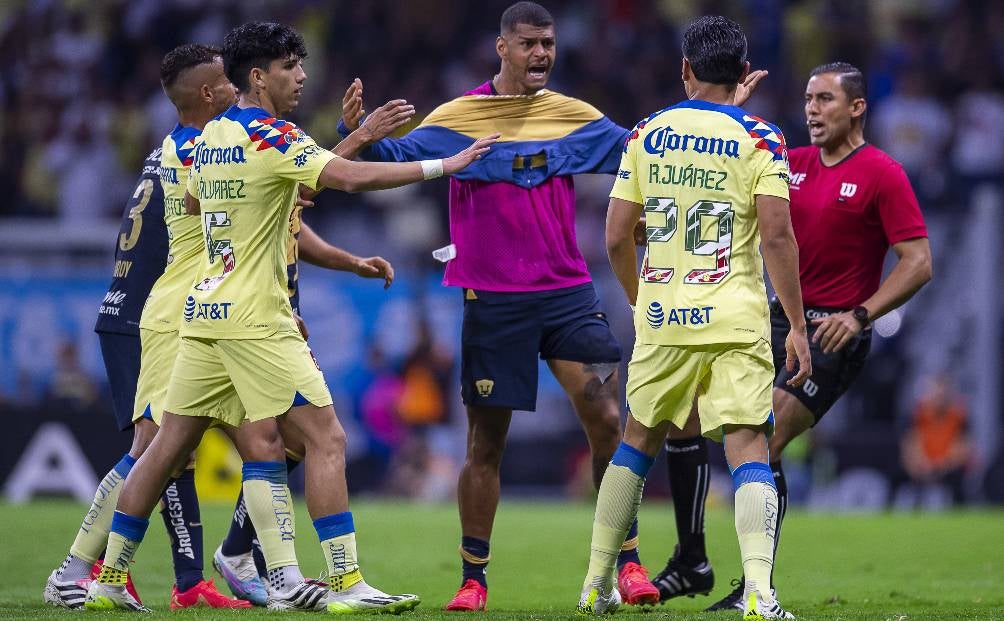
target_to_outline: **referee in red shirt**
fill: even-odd
[[[800,280],[809,332],[813,374],[800,388],[786,385],[794,372],[785,370],[784,338],[790,328],[778,300],[771,303],[772,342],[777,373],[773,395],[775,430],[769,441],[769,455],[778,493],[779,510],[775,549],[787,504],[787,486],[780,461],[785,445],[818,422],[859,375],[871,346],[871,322],[907,302],[932,276],[932,261],[926,227],[915,195],[900,163],[864,140],[863,131],[867,109],[865,80],[859,68],[841,62],[822,65],[812,70],[805,92],[805,111],[811,146],[789,150],[791,219],[799,251]],[[667,441],[668,461],[680,544],[664,570],[654,579],[663,600],[682,595],[707,594],[713,586],[713,574],[704,549],[703,505],[708,486],[706,441],[690,425]],[[733,592],[707,610],[743,609],[741,579]],[[881,281],[884,259],[890,246],[899,260],[887,278]]]

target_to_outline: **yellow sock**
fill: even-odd
[[[70,554],[89,563],[93,564],[104,550],[108,540],[112,519],[124,481],[135,460],[127,454],[113,469],[109,471],[98,485],[90,507],[86,513],[70,550]]]
[[[111,532],[108,537],[104,563],[101,572],[97,578],[98,582],[105,584],[125,585],[130,563],[138,547],[139,542],[133,541],[116,532]]]
[[[271,466],[276,469],[281,465],[281,478],[277,476],[265,476],[261,478],[248,478],[249,463],[244,464],[245,474],[243,484],[244,497],[248,512],[256,531],[268,569],[272,569],[297,564],[294,542],[295,538],[293,500],[285,478],[285,463]],[[257,464],[272,464],[272,462],[253,462]]]
[[[749,482],[741,485],[735,493],[735,525],[738,537],[746,582],[762,592],[769,593],[771,570],[772,569],[776,519],[778,506],[777,495],[775,488],[763,482]]]
[[[320,544],[327,564],[329,575],[333,577],[347,574],[357,571],[359,567],[356,546],[355,533],[353,532],[321,541]]]
[[[592,582],[594,578],[612,576],[616,561],[631,525],[634,520],[640,505],[645,479],[634,472],[630,468],[611,463],[608,467],[601,483],[594,520],[588,572],[584,585]]]

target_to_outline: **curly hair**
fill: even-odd
[[[293,56],[302,59],[307,57],[307,51],[302,36],[291,27],[273,22],[251,22],[240,25],[229,32],[225,37],[222,53],[225,75],[240,91],[249,90],[249,71],[255,67],[267,70],[270,63],[275,60],[283,60]]]
[[[188,69],[204,64],[212,63],[222,55],[219,48],[202,44],[184,44],[173,49],[164,56],[160,68],[160,79],[164,89],[168,90],[174,85],[181,73]]]

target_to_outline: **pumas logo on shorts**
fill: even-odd
[[[194,297],[190,295],[187,299],[184,309],[184,320],[187,322],[191,322],[194,316],[196,305]]]
[[[482,379],[475,382],[478,393],[481,397],[487,397],[491,395],[493,391],[494,385],[494,381],[489,379]]]
[[[646,318],[650,326],[654,329],[659,329],[662,325],[665,319],[665,314],[661,305],[657,302],[652,302],[649,306],[646,314]]]

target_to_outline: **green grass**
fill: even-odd
[[[785,524],[776,580],[783,603],[801,619],[907,621],[943,619],[1004,619],[1004,512],[998,510],[922,515],[825,515],[791,512]],[[586,504],[503,502],[495,527],[490,574],[489,619],[571,619],[587,561],[593,507]],[[368,581],[385,590],[420,593],[424,604],[407,618],[416,620],[447,618],[439,609],[457,588],[459,526],[454,506],[405,504],[390,502],[357,502],[354,507],[362,565]],[[74,613],[43,607],[41,594],[47,575],[63,559],[85,507],[74,503],[51,501],[18,506],[0,504],[0,577],[0,619],[65,619]],[[133,571],[143,601],[164,619],[276,618],[261,609],[223,613],[207,610],[171,612],[166,609],[173,577],[163,528],[156,515]],[[708,546],[718,581],[711,597],[676,600],[649,613],[651,619],[696,620],[739,619],[738,613],[703,614],[698,611],[729,591],[729,580],[738,574],[738,554],[730,510],[710,509],[707,520]],[[647,503],[641,514],[642,557],[653,572],[661,568],[675,541],[671,507],[663,502]],[[298,549],[305,573],[319,574],[324,564],[304,507],[300,505]],[[208,556],[220,539],[230,518],[227,506],[211,505],[203,508]],[[83,613],[89,618],[121,617],[128,613]],[[640,613],[635,609],[627,609],[618,616]]]

